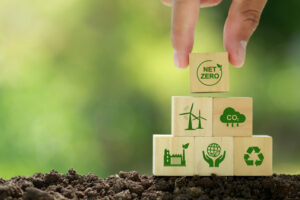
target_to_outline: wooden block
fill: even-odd
[[[234,137],[234,175],[239,176],[272,176],[272,137],[268,136],[254,136],[252,137]]]
[[[153,135],[153,174],[157,176],[192,176],[194,173],[194,137],[174,137],[171,135]]]
[[[191,92],[229,92],[229,85],[228,52],[218,52],[216,53],[191,53],[189,57],[190,67],[190,88]]]
[[[220,176],[233,176],[233,137],[195,137],[195,175],[208,176],[212,174],[212,173],[216,174]]]
[[[213,136],[251,136],[253,129],[253,103],[252,98],[248,97],[230,97],[226,98],[213,98]]]
[[[177,136],[212,136],[212,98],[208,97],[172,97],[172,135]]]

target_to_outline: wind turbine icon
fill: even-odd
[[[193,108],[194,104],[193,102],[192,104],[189,112],[183,113],[178,114],[181,115],[189,115],[188,126],[188,128],[184,130],[190,130],[203,129],[201,125],[201,119],[206,120],[207,120],[207,119],[201,116],[200,109],[199,110],[198,117],[192,113]],[[199,120],[198,121],[198,127],[195,129],[194,129],[192,124],[192,120]],[[193,119],[192,118],[193,116]]]

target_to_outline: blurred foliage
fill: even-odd
[[[100,176],[105,176],[123,170],[137,170],[143,173],[151,174],[152,162],[152,133],[170,133],[171,105],[171,96],[179,96],[190,95],[189,88],[188,70],[179,70],[173,67],[170,33],[170,9],[162,5],[158,0],[154,1],[114,0],[116,1],[92,0],[88,1],[72,0],[33,1],[1,0],[0,5],[0,151],[0,177],[8,178],[17,175],[31,175],[36,172],[46,172],[53,168],[63,172],[72,167],[84,174],[92,172]],[[300,25],[297,20],[300,16],[298,9],[300,2],[294,1],[284,4],[279,1],[270,1],[263,14],[261,23],[248,46],[248,56],[244,67],[240,69],[231,67],[231,92],[224,96],[254,96],[254,131],[258,134],[268,134],[274,136],[274,164],[275,172],[286,173],[299,173],[300,127],[297,121],[300,117],[300,95],[298,91],[300,70]],[[201,9],[197,28],[194,51],[223,51],[222,32],[230,2],[225,1],[216,8]]]

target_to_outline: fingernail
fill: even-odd
[[[246,56],[246,50],[247,42],[243,40],[241,41],[240,42],[238,50],[238,57],[240,61],[240,63],[239,67],[242,67],[244,64]]]
[[[180,53],[176,51],[174,51],[174,65],[178,68],[180,69],[184,69],[188,64],[188,54],[182,53]]]

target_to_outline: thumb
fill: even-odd
[[[241,67],[244,63],[246,55],[246,49],[247,43],[253,33],[257,27],[259,23],[260,17],[267,0],[233,0],[230,8],[228,16],[225,23],[224,32],[224,44],[225,48],[229,54],[229,60],[232,65],[239,67]]]

